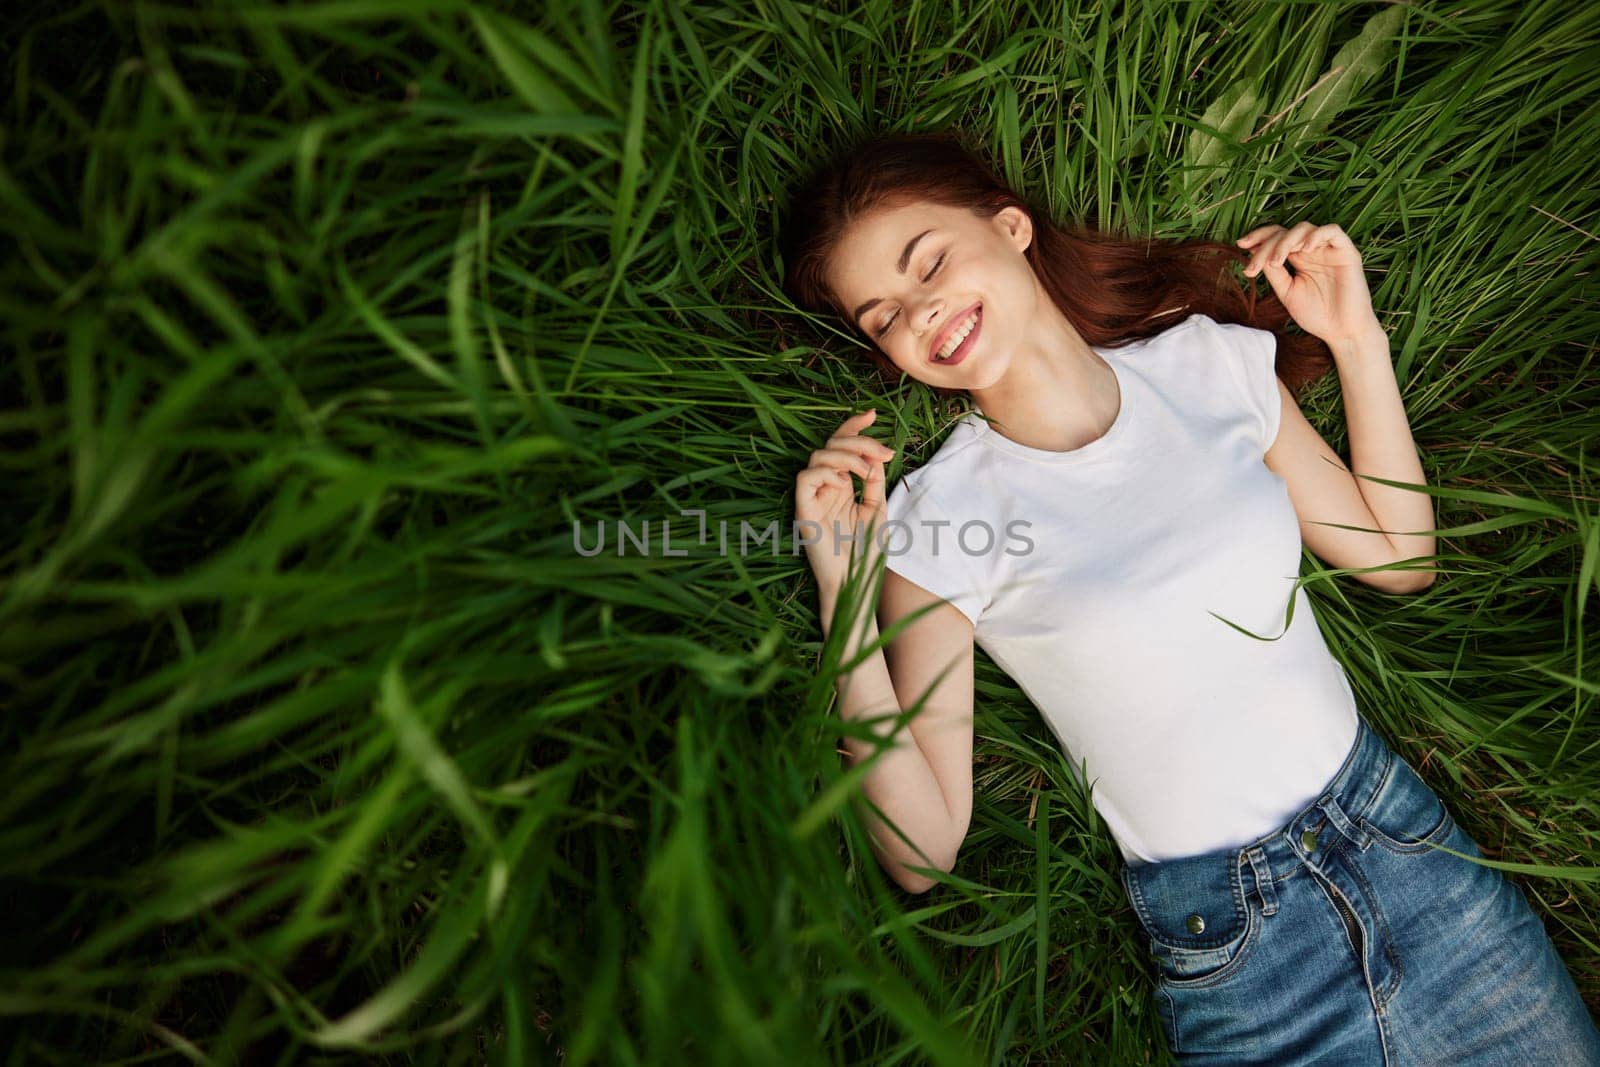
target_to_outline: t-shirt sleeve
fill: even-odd
[[[1276,438],[1281,418],[1282,404],[1275,367],[1276,357],[1276,336],[1270,331],[1232,323],[1217,323],[1216,327],[1225,351],[1225,361],[1244,394],[1247,407],[1253,417],[1263,453],[1270,449]]]
[[[959,524],[954,522],[914,473],[901,477],[885,501],[887,516],[883,546],[886,567],[952,604],[976,626],[987,601],[975,561],[964,552],[958,539]]]

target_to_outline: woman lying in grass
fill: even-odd
[[[1432,584],[1433,508],[1421,486],[1424,478],[1358,251],[1338,225],[1261,225],[1229,244],[1132,239],[1055,226],[999,181],[960,138],[939,134],[876,137],[821,169],[793,201],[785,241],[786,288],[801,306],[840,315],[869,339],[881,367],[973,403],[934,455],[885,494],[886,448],[867,434],[874,410],[847,418],[796,479],[797,516],[825,530],[807,549],[830,627],[847,575],[886,556],[881,593],[846,645],[846,660],[902,618],[910,624],[839,682],[844,717],[911,708],[914,743],[896,743],[869,773],[865,793],[904,833],[872,823],[880,862],[911,893],[937,884],[924,871],[953,869],[972,811],[974,645],[1017,682],[1092,785],[1091,797],[1122,852],[1121,881],[1155,962],[1154,1003],[1173,1051],[1185,1062],[1393,1064],[1600,1063],[1600,1038],[1570,975],[1520,889],[1495,870],[1462,857],[1483,855],[1428,784],[1370,728],[1297,580],[1303,544],[1323,561],[1386,593],[1417,593]],[[1337,366],[1356,472],[1346,467],[1299,410],[1297,390]],[[1259,300],[1228,275],[1239,259],[1272,289]],[[849,738],[853,761],[874,747]]]

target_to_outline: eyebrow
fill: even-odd
[[[929,233],[933,232],[935,228],[930,228],[912,237],[905,246],[897,264],[897,273],[904,275],[915,247],[920,240]],[[864,302],[854,310],[853,315],[858,324],[861,316],[882,302],[881,298],[873,298]]]

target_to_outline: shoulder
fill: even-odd
[[[1276,338],[1272,331],[1240,323],[1219,322],[1207,316],[1196,316],[1204,320],[1204,327],[1208,333],[1226,345],[1253,351],[1266,347],[1271,351],[1275,351]]]
[[[1111,347],[1119,351],[1131,351],[1136,349],[1151,348],[1163,349],[1180,345],[1186,341],[1192,341],[1195,335],[1209,331],[1218,325],[1211,317],[1199,312],[1191,314],[1182,320],[1147,336],[1139,337]]]
[[[933,453],[915,469],[903,473],[889,493],[886,503],[892,519],[914,512],[928,512],[952,518],[982,510],[982,488],[992,481],[992,472],[984,466],[994,460],[991,450],[981,446],[970,420],[978,417],[972,412],[961,417]]]
[[[1101,353],[1111,352],[1127,366],[1149,373],[1160,365],[1174,363],[1187,364],[1196,351],[1213,347],[1218,337],[1219,323],[1203,313],[1193,313],[1184,319],[1153,334],[1098,348]]]
[[[1241,362],[1251,367],[1264,361],[1270,366],[1276,355],[1276,337],[1271,331],[1237,323],[1219,321],[1203,313],[1194,313],[1178,324],[1135,344],[1150,351],[1149,361],[1168,356],[1185,367],[1185,374],[1225,374],[1237,376]]]
[[[897,485],[911,483],[912,487],[921,486],[930,488],[936,485],[968,477],[979,471],[986,452],[977,442],[971,421],[978,417],[975,413],[969,412],[959,418],[930,456],[915,469],[904,474]]]
[[[1203,313],[1195,313],[1157,333],[1101,350],[1115,352],[1115,358],[1157,390],[1209,389],[1216,384],[1212,379],[1228,374],[1220,364],[1224,361],[1219,351],[1229,346],[1221,324]]]
[[[1204,343],[1224,339],[1230,330],[1247,329],[1234,324],[1219,322],[1207,314],[1197,312],[1191,314],[1183,320],[1147,338],[1135,343],[1145,347],[1167,350],[1191,350],[1196,343]]]
[[[1165,376],[1171,390],[1183,393],[1182,403],[1186,408],[1234,420],[1243,418],[1264,451],[1276,436],[1282,403],[1276,371],[1277,337],[1272,331],[1239,323],[1217,321],[1210,316],[1196,313],[1173,331],[1182,341],[1169,347],[1189,354],[1174,358],[1173,369]]]
[[[1156,335],[1153,340],[1184,337],[1189,334],[1198,334],[1213,330],[1220,325],[1211,316],[1197,312],[1191,314],[1180,322]]]

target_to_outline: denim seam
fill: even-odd
[[[1440,823],[1423,837],[1413,843],[1406,843],[1395,840],[1363,818],[1362,823],[1363,827],[1376,843],[1391,853],[1404,856],[1411,856],[1431,852],[1430,843],[1442,841],[1453,828],[1453,817],[1441,800],[1440,805],[1445,813]]]
[[[1316,806],[1323,812],[1323,819],[1318,821],[1318,829],[1327,824],[1332,823],[1338,842],[1352,844],[1361,851],[1365,851],[1372,841],[1359,816],[1348,813],[1333,792],[1324,794],[1318,801]]]
[[[1174,1054],[1182,1052],[1178,1038],[1176,1015],[1176,1006],[1170,995],[1165,989],[1158,986],[1157,994],[1165,1000],[1167,1007],[1166,1018],[1169,1043]]]
[[[1261,901],[1263,919],[1276,914],[1278,907],[1275,885],[1277,880],[1272,874],[1269,862],[1263,850],[1258,847],[1250,849],[1245,856],[1252,872],[1253,890]]]
[[[1377,895],[1366,875],[1361,871],[1358,862],[1345,863],[1346,870],[1357,883],[1362,895],[1367,901],[1380,937],[1383,953],[1390,961],[1396,972],[1390,993],[1379,1002],[1380,1006],[1386,1006],[1398,991],[1403,979],[1403,962],[1394,948],[1395,941],[1386,918],[1377,902]],[[1364,937],[1372,937],[1362,924]],[[1358,914],[1357,921],[1361,924],[1361,918]]]
[[[1371,789],[1368,795],[1362,803],[1360,811],[1351,813],[1351,818],[1356,821],[1364,821],[1375,803],[1389,785],[1394,775],[1398,755],[1385,743],[1383,747],[1384,757],[1384,770],[1377,783]]]

